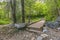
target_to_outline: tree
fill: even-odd
[[[10,0],[11,9],[12,13],[13,22],[15,25],[16,21],[16,0]]]
[[[25,23],[25,18],[24,7],[24,0],[21,0],[22,12],[22,23]]]

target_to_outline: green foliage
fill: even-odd
[[[9,20],[5,19],[7,20],[2,20],[1,18],[0,23],[0,25],[5,24],[9,24]]]
[[[0,24],[7,24],[11,21],[10,20],[8,17],[8,13],[5,8],[6,4],[6,2],[1,2],[0,5]]]
[[[57,5],[56,0],[50,0],[46,1],[47,10],[44,11],[47,11],[46,14],[45,18],[47,19],[45,20],[52,21],[50,20],[54,21],[58,15],[58,10],[57,9],[58,5],[57,7],[58,3]]]
[[[31,21],[35,21],[41,19],[39,18],[44,18],[48,21],[53,21],[57,18],[58,14],[58,12],[57,8],[59,8],[60,10],[60,0],[44,0],[44,2],[41,2],[41,0],[40,1],[34,0],[23,0],[25,1],[24,4],[25,8],[24,6],[25,12],[25,19],[28,20],[29,20],[29,16],[31,20]],[[6,24],[10,22],[10,18],[6,17],[6,15],[7,15],[9,11],[6,11],[4,7],[6,6],[6,3],[4,2],[2,3],[0,3],[1,6],[2,4],[2,8],[0,8],[0,24]],[[23,21],[21,20],[22,18],[21,5],[21,0],[17,0],[16,5],[17,3],[16,8],[16,17],[18,22],[19,22]],[[11,16],[11,15],[10,14],[10,16]]]
[[[28,18],[29,15],[31,15],[31,19],[36,19],[36,16],[38,18],[42,18],[43,17],[48,21],[54,21],[58,15],[57,7],[59,7],[60,5],[60,1],[58,0],[57,1],[56,3],[56,0],[45,0],[45,2],[43,3],[39,1],[34,0],[36,1],[33,0],[32,2],[29,0],[28,0],[24,3],[26,3],[25,6],[25,10],[27,18]],[[28,2],[27,3],[27,1],[28,1]]]

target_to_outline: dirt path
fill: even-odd
[[[18,28],[10,27],[4,27],[1,29],[0,27],[0,40],[36,40],[38,36],[40,36],[42,33],[39,31],[32,32],[28,31],[25,30],[27,29],[21,30],[16,29]],[[49,39],[56,40],[60,40],[60,31],[55,31],[54,29],[48,28],[48,32],[44,33],[47,34],[49,37]],[[43,20],[41,21],[36,23],[29,26],[35,27],[39,27],[38,28],[42,26],[43,26],[43,25],[45,21]],[[38,33],[35,33],[36,32]]]
[[[18,31],[20,32],[16,34],[10,39],[8,40],[36,40],[38,35],[33,32],[31,32],[24,30],[25,31],[22,30],[20,31]],[[44,25],[45,21],[46,20],[42,20],[40,21],[29,26],[29,27],[38,28],[42,27]],[[39,33],[39,35],[40,35],[40,34]]]
[[[11,39],[8,40],[36,40],[37,35],[33,33],[26,31],[19,31],[19,33],[14,35]]]
[[[16,28],[12,27],[9,28],[9,27],[6,27],[6,28],[5,27],[1,29],[1,31],[0,31],[0,40],[36,40],[38,35],[33,32],[30,32],[25,30],[20,30],[19,32],[16,33],[15,31]],[[31,25],[30,26],[37,27],[38,28],[42,26],[44,22],[44,20],[41,21]],[[2,31],[3,30],[3,31]],[[14,30],[14,31],[13,30]],[[1,33],[2,32],[2,33]]]

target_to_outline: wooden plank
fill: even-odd
[[[38,22],[28,26],[28,27],[33,28],[39,29],[42,28],[45,22],[45,20],[42,20]]]

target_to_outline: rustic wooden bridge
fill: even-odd
[[[38,30],[41,31],[43,30],[43,26],[45,22],[45,20],[41,20],[41,21],[35,23],[28,26],[27,30],[32,31],[36,31],[37,33]]]

